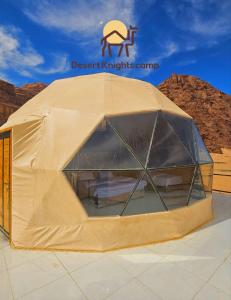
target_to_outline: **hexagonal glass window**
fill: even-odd
[[[212,184],[212,168],[211,159],[197,130],[192,120],[161,112],[145,112],[125,115],[105,117],[71,160],[66,166],[63,171],[72,188],[83,205],[89,216],[131,215],[155,212],[182,207],[187,205],[197,199],[205,198],[205,193],[211,192]]]

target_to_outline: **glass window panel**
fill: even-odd
[[[150,170],[151,177],[155,187],[159,193],[161,197],[168,209],[173,209],[187,205],[189,193],[194,173],[195,166],[189,166],[187,167],[177,167],[167,168],[156,170]]]
[[[205,198],[206,196],[204,190],[203,184],[200,172],[200,170],[199,166],[197,166],[196,173],[194,179],[193,185],[191,191],[190,199],[189,200],[189,204],[191,204],[197,201]]]
[[[184,145],[168,123],[164,120],[160,113],[158,114],[156,127],[155,128],[148,164],[148,168],[157,168],[178,165],[186,165],[194,163],[190,154]]]
[[[80,150],[71,161],[65,168],[67,170],[90,169],[90,170],[109,169],[141,169],[142,167],[138,161],[134,157],[120,138],[114,131],[105,119],[97,128]]]
[[[138,160],[145,166],[146,164],[147,156],[150,145],[151,139],[156,118],[158,112],[147,112],[149,113],[129,114],[131,115],[110,117],[109,121],[114,129],[118,132],[121,137],[131,148]]]
[[[193,133],[195,142],[196,150],[197,162],[200,163],[212,163],[212,160],[207,150],[200,134],[198,129],[197,128],[195,124],[193,124]]]
[[[187,119],[173,114],[167,113],[162,113],[164,117],[165,121],[166,119],[170,124],[177,135],[190,153],[194,161],[196,161],[196,155],[195,151],[193,134],[192,129],[192,121],[191,119]]]
[[[202,164],[198,166],[200,166],[200,170],[203,184],[204,188],[204,191],[206,192],[206,196],[207,195],[211,194],[212,190],[213,171],[213,164]]]
[[[132,171],[64,171],[65,174],[73,189],[85,208],[89,216],[101,216],[120,215],[124,207],[127,200],[128,200],[138,181],[142,175],[142,171],[136,171],[130,170]]]
[[[148,176],[145,174],[141,179],[134,192],[132,196],[128,202],[126,207],[122,214],[123,215],[145,214],[146,213],[165,211],[166,210],[159,196],[153,187]]]

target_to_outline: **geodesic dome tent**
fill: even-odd
[[[211,219],[212,215],[211,202],[212,162],[192,118],[149,83],[110,74],[94,74],[55,81],[43,91],[28,102],[10,117],[8,121],[1,129],[5,131],[10,129],[12,142],[12,192],[9,230],[12,243],[15,247],[51,249],[94,250],[105,250],[147,243],[180,237]]]

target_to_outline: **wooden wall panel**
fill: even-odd
[[[3,186],[3,160],[2,162],[3,158],[3,141],[4,140],[0,139],[0,226],[3,226],[3,194],[2,190]]]
[[[4,228],[8,233],[10,228],[9,222],[9,218],[10,198],[10,140],[9,138],[5,138],[4,141],[4,178],[3,182],[4,186],[3,188],[4,196]]]

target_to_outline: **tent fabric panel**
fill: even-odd
[[[173,102],[166,96],[161,92],[154,86],[150,84],[152,91],[153,95],[158,102],[160,106],[160,110],[175,114],[181,116],[185,116],[183,117],[187,118],[191,119],[191,117],[184,111]]]
[[[29,227],[25,230],[24,235],[12,239],[12,246],[16,248],[26,248],[51,250],[104,251],[164,241],[179,238],[204,224],[212,219],[213,216],[211,196],[205,199],[197,202],[190,206],[170,211],[155,213],[139,215],[119,217],[91,218],[82,223],[77,221],[75,225],[64,225]]]
[[[105,81],[105,86],[107,93],[105,100],[105,115],[117,115],[126,113],[146,111],[157,111],[161,109],[161,108],[156,98],[154,97],[150,87],[147,83],[136,80],[131,80],[110,74]]]
[[[45,119],[44,127],[41,131],[41,138],[39,152],[34,162],[34,168],[57,170],[62,170],[75,155],[76,153],[86,141],[95,129],[99,122],[103,119],[103,115],[93,114],[95,113],[81,114],[77,111],[67,109],[53,108]]]

